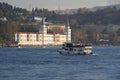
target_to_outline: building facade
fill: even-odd
[[[41,46],[56,45],[61,45],[66,42],[71,42],[71,30],[69,25],[69,21],[67,21],[67,25],[66,25],[64,30],[64,34],[48,34],[47,32],[47,28],[50,26],[46,26],[44,23],[44,21],[42,18],[42,24],[39,28],[39,32],[37,33],[31,33],[25,32],[27,33],[20,32],[16,33],[15,36],[15,41],[18,42],[18,45],[25,46]]]

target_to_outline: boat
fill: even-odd
[[[92,45],[88,44],[74,43],[67,43],[63,44],[63,45],[61,50],[58,50],[59,53],[63,55],[92,55],[93,54],[92,49]]]

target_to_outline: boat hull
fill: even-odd
[[[57,51],[62,55],[92,55],[94,53],[90,52],[86,53],[82,51],[70,51],[62,50]]]

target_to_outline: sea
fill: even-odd
[[[0,80],[120,80],[120,46],[93,46],[93,51],[94,55],[61,55],[56,51],[60,49],[60,47],[56,47],[40,48],[0,48]]]

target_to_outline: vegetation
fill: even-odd
[[[89,42],[93,44],[98,44],[98,41],[101,39],[105,39],[109,40],[111,44],[116,45],[120,45],[120,9],[116,9],[116,7],[106,7],[106,8],[98,10],[93,12],[94,11],[89,11],[83,12],[83,10],[82,9],[78,9],[78,13],[76,14],[68,15],[69,17],[70,25],[72,29],[72,40],[74,41]],[[63,24],[65,24],[66,20],[66,15],[64,14],[62,15],[58,14],[57,15],[55,11],[50,11],[46,9],[41,10],[43,9],[34,8],[33,8],[31,12],[26,10],[26,9],[19,8],[14,6],[14,7],[6,3],[0,3],[0,44],[13,43],[14,41],[14,34],[17,32],[38,32],[38,28],[39,28],[38,24],[39,23],[34,20],[35,15],[36,16],[42,16],[43,13],[42,12],[44,12],[44,16],[46,17],[46,21],[49,22]],[[56,32],[54,32],[51,30],[48,31],[52,33],[57,33],[57,30],[60,34],[62,31],[63,30],[57,29]],[[112,28],[115,28],[113,31]]]

